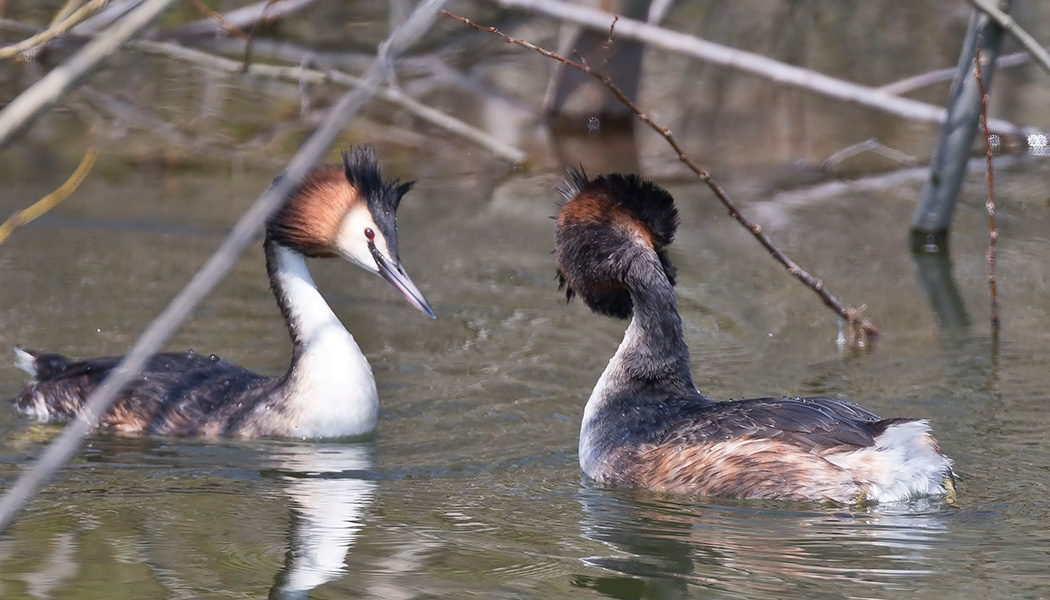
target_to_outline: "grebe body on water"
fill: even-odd
[[[951,461],[941,453],[926,420],[899,418],[883,419],[855,403],[828,397],[762,398],[715,402],[698,392],[690,372],[689,355],[673,289],[676,271],[667,254],[679,221],[672,196],[662,188],[635,175],[614,174],[590,179],[581,171],[570,169],[556,228],[556,254],[559,278],[570,300],[577,295],[596,313],[631,320],[623,340],[598,382],[585,407],[578,446],[581,469],[593,479],[606,484],[694,494],[738,498],[812,500],[844,503],[900,501],[919,497],[942,496],[951,502],[955,492]]]
[[[309,172],[267,222],[263,243],[270,285],[290,333],[293,347],[290,367],[283,376],[262,376],[213,356],[185,353],[166,353],[154,355],[143,372],[125,388],[99,422],[100,429],[182,436],[205,436],[327,438],[361,435],[373,431],[377,420],[378,400],[374,378],[365,356],[319,292],[308,271],[306,257],[341,257],[385,278],[416,308],[433,318],[431,307],[401,266],[397,240],[396,209],[412,183],[382,180],[373,150],[366,145],[343,153],[343,164],[318,166]],[[72,419],[81,409],[83,402],[121,360],[120,356],[78,360],[16,347],[16,364],[33,378],[13,403],[18,411],[43,421]]]

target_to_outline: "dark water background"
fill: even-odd
[[[415,312],[384,282],[340,261],[312,261],[315,280],[373,364],[382,402],[376,440],[364,444],[177,440],[96,435],[0,541],[0,596],[16,598],[229,598],[279,596],[412,598],[955,597],[1044,597],[1050,594],[1050,430],[1049,165],[1039,157],[1005,157],[996,166],[1002,331],[997,345],[989,334],[983,172],[973,170],[955,219],[949,263],[910,254],[906,230],[925,176],[869,154],[838,166],[832,178],[816,167],[833,152],[870,138],[926,161],[937,129],[845,105],[660,52],[646,53],[640,99],[791,256],[877,324],[883,336],[864,352],[839,348],[837,319],[771,260],[678,164],[662,139],[645,131],[632,139],[555,136],[538,116],[550,66],[544,59],[444,22],[428,43],[400,67],[405,90],[528,151],[528,163],[515,166],[378,100],[347,129],[340,144],[373,142],[386,176],[419,180],[400,208],[401,258],[439,316],[434,322]],[[714,398],[771,394],[835,394],[861,403],[882,415],[927,416],[960,475],[958,504],[851,510],[799,504],[731,502],[596,488],[580,477],[575,451],[582,406],[626,324],[592,315],[557,292],[551,250],[557,185],[565,164],[582,164],[593,173],[631,162],[675,193],[683,219],[671,256],[679,268],[678,294],[699,387]],[[311,126],[300,114],[298,85],[217,76],[194,67],[128,53],[88,83],[132,108],[109,113],[86,94],[70,98],[0,157],[0,214],[6,215],[58,187],[90,143],[103,148],[99,164],[74,196],[0,246],[0,348],[19,344],[81,356],[122,353],[216,248],[229,226],[265,187]],[[674,28],[873,86],[953,63],[969,11],[962,2],[809,2],[680,3],[668,20]],[[287,335],[268,290],[260,251],[251,250],[169,346],[213,353],[266,373],[281,373],[288,361]],[[321,2],[288,23],[260,33],[261,61],[308,43],[350,71],[360,66],[388,29],[386,5]],[[1050,129],[1046,75],[1031,66],[999,72],[993,92],[993,115]],[[0,486],[10,482],[59,430],[0,411]],[[456,10],[501,23],[517,35],[555,45],[556,23],[462,3]],[[0,62],[0,98],[9,98],[36,78],[30,65]],[[1037,37],[1050,12],[1037,2],[1014,2]],[[2,366],[0,396],[13,396],[25,382],[22,371]],[[320,86],[310,92],[315,111],[341,91]],[[133,120],[131,114],[148,114],[185,135]],[[942,103],[946,84],[911,94]],[[15,1],[8,17],[37,14]],[[187,7],[164,24],[197,18]]]

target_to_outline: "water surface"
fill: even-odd
[[[530,151],[530,165],[514,167],[441,131],[403,126],[388,106],[359,118],[341,142],[373,140],[387,175],[419,180],[400,208],[401,259],[440,317],[433,321],[414,311],[385,282],[342,261],[311,261],[316,281],[373,365],[382,401],[378,432],[364,442],[204,441],[93,435],[75,461],[35,498],[0,543],[0,595],[31,598],[432,597],[526,598],[1041,597],[1050,594],[1048,397],[1050,243],[1045,161],[1024,157],[999,164],[999,280],[1003,330],[997,343],[989,333],[983,173],[973,172],[956,218],[948,264],[915,259],[907,247],[907,226],[922,184],[922,173],[830,187],[811,167],[835,150],[872,136],[927,157],[935,131],[694,66],[683,79],[684,59],[649,55],[642,97],[680,134],[785,251],[878,325],[882,338],[863,352],[838,347],[838,322],[811,293],[788,277],[675,162],[662,140],[648,134],[588,147],[588,139],[556,140],[530,120],[510,137]],[[621,338],[625,323],[593,315],[558,292],[551,253],[558,181],[565,162],[599,172],[623,157],[595,153],[613,147],[675,193],[683,220],[671,256],[679,268],[678,295],[698,386],[714,398],[783,394],[834,394],[883,414],[927,417],[960,476],[956,506],[923,503],[860,510],[801,504],[720,501],[596,487],[580,476],[575,450],[583,403]],[[116,142],[99,133],[105,151],[93,175],[65,204],[15,234],[0,250],[0,347],[22,344],[78,356],[122,353],[208,257],[240,213],[270,182],[281,148],[231,154],[222,146],[198,161],[157,133],[133,129]],[[265,373],[280,373],[288,360],[288,339],[264,277],[261,252],[254,246],[168,346],[216,354]],[[53,188],[72,170],[87,141],[69,142],[46,128],[77,122],[61,109],[18,145],[0,155],[0,215],[26,205]],[[802,62],[857,79],[883,82],[954,62],[953,47],[895,62],[856,40],[819,38]],[[470,71],[497,89],[511,72],[532,74],[503,94],[533,85],[510,109],[505,98],[488,98],[485,115],[519,115],[537,109],[543,64],[507,51]],[[0,410],[0,485],[6,487],[59,430]],[[1015,75],[1001,82],[1017,96],[1000,108],[1003,117],[1046,127],[1030,107],[1045,91]],[[170,65],[156,73],[158,89],[181,88],[188,99],[169,106],[173,119],[189,118],[200,81],[191,70]],[[0,367],[0,396],[12,397],[25,381],[21,371]],[[230,103],[272,96],[229,80]],[[453,112],[467,92],[453,86],[433,102]],[[904,18],[888,8],[859,20]],[[854,52],[840,64],[824,46]],[[742,17],[716,12],[722,24]]]

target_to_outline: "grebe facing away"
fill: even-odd
[[[147,432],[165,435],[208,436],[326,438],[359,435],[373,431],[377,418],[377,394],[374,378],[364,354],[319,293],[307,269],[305,257],[342,257],[385,278],[416,308],[433,318],[430,306],[402,268],[399,258],[395,210],[412,183],[382,180],[372,148],[359,146],[343,154],[343,164],[319,166],[310,171],[266,224],[264,247],[269,281],[293,342],[291,365],[284,376],[266,377],[208,355],[165,353],[154,356],[140,376],[123,390],[110,410],[100,418],[100,428],[125,432]],[[13,403],[20,412],[44,420],[63,420],[75,416],[86,398],[121,360],[118,356],[75,361],[59,355],[15,348],[16,364],[33,378]]]
[[[812,500],[845,503],[897,501],[925,496],[955,497],[951,461],[941,454],[925,420],[898,418],[884,419],[849,401],[825,397],[767,398],[714,402],[697,391],[690,372],[689,355],[673,289],[675,270],[666,252],[678,225],[678,215],[670,193],[634,175],[607,175],[588,180],[582,172],[570,169],[556,230],[557,271],[570,299],[577,294],[594,312],[631,320],[623,341],[602,374],[585,407],[579,444],[579,462],[584,473],[602,483],[664,491],[739,498]]]

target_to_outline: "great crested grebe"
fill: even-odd
[[[396,208],[412,184],[382,180],[373,150],[367,146],[344,151],[342,165],[324,165],[312,169],[267,222],[263,243],[270,285],[288,327],[293,345],[291,364],[284,376],[265,377],[212,356],[190,353],[165,353],[154,356],[140,376],[123,390],[109,411],[100,418],[99,428],[124,432],[142,432],[180,436],[203,436],[326,438],[361,435],[372,431],[377,423],[378,402],[375,381],[365,356],[316,288],[304,257],[341,257],[385,278],[416,308],[433,318],[431,307],[401,266],[397,241]],[[75,361],[59,355],[15,348],[16,364],[33,378],[13,403],[20,412],[44,421],[69,419],[77,414],[86,398],[121,360],[117,356]]]
[[[580,468],[593,479],[606,484],[722,497],[829,501],[844,504],[906,500],[913,497],[940,496],[953,501],[955,490],[951,461],[941,453],[926,420],[899,418],[883,419],[855,403],[828,397],[761,398],[715,402],[698,392],[690,372],[690,360],[673,289],[676,273],[665,248],[673,241],[679,218],[672,196],[662,188],[635,175],[607,175],[588,180],[584,172],[570,169],[556,228],[556,254],[559,278],[570,300],[577,295],[594,312],[631,321],[620,346],[602,374],[584,409],[579,445]]]

